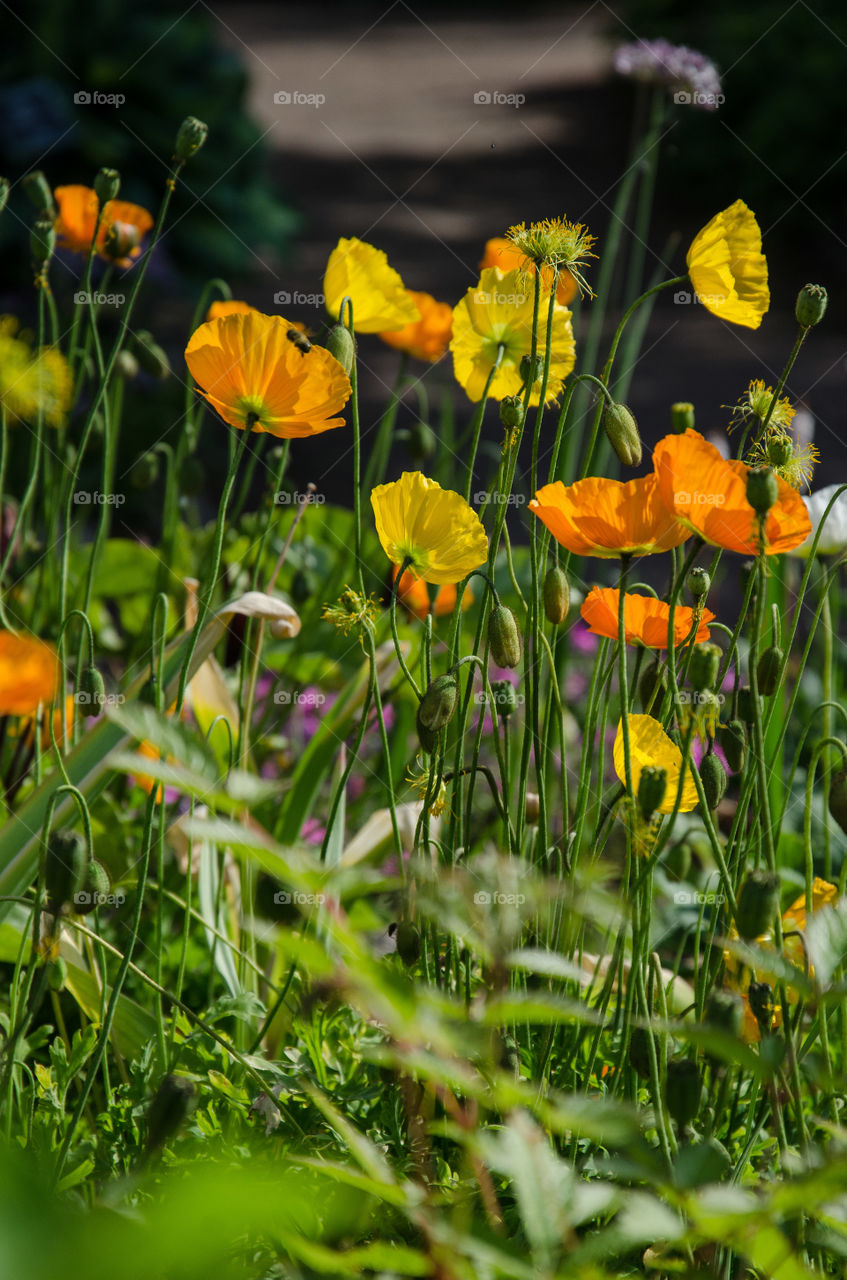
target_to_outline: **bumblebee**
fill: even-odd
[[[297,349],[304,356],[312,349],[312,345],[307,336],[298,329],[291,327],[286,332],[286,337]]]

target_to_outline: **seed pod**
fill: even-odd
[[[741,720],[733,719],[720,727],[718,737],[730,768],[735,774],[742,771],[746,762],[747,746],[747,735],[745,726]]]
[[[847,833],[847,767],[842,766],[831,771],[829,781],[830,785],[829,794],[829,810],[831,817],[835,820],[845,833]]]
[[[685,1128],[696,1116],[699,1110],[701,1101],[701,1085],[700,1072],[696,1063],[688,1059],[680,1059],[668,1062],[665,1089],[665,1102],[670,1115],[680,1129]]]
[[[516,619],[508,607],[502,604],[495,607],[489,616],[488,633],[491,655],[496,665],[505,668],[515,668],[520,664],[522,652],[522,642]]]
[[[507,680],[500,680],[491,683],[491,690],[495,707],[499,717],[506,719],[517,709],[517,697],[515,689],[511,682]]]
[[[761,695],[757,694],[756,699],[753,698],[752,690],[747,686],[739,687],[737,701],[738,715],[745,725],[751,725],[755,722],[757,714],[761,716],[763,709],[763,702]]]
[[[712,811],[717,808],[725,793],[727,785],[727,775],[721,760],[712,752],[703,757],[699,767],[699,771],[708,808]]]
[[[705,1008],[704,1019],[706,1023],[737,1038],[741,1035],[744,1019],[744,1007],[740,997],[736,993],[729,991],[715,991],[710,995]]]
[[[525,798],[525,820],[528,825],[534,825],[538,823],[540,811],[540,803],[538,793],[527,791]]]
[[[828,299],[827,291],[822,285],[806,284],[800,291],[797,298],[795,308],[795,318],[800,326],[807,329],[817,325],[823,318],[827,309]]]
[[[525,385],[533,386],[540,381],[543,375],[545,359],[541,353],[536,353],[533,364],[532,357],[528,354],[522,355],[520,363],[520,373]]]
[[[778,471],[789,463],[794,456],[794,447],[792,439],[788,436],[770,436],[765,440],[764,446],[768,464]]]
[[[169,1139],[175,1135],[186,1119],[191,1109],[195,1094],[194,1083],[188,1078],[169,1074],[164,1077],[148,1109],[147,1118],[148,1135],[147,1140],[148,1150],[154,1150],[164,1146]]]
[[[184,118],[178,132],[175,147],[175,153],[177,158],[184,160],[191,158],[205,143],[208,132],[208,126],[203,122],[192,116]]]
[[[772,696],[778,687],[784,656],[782,649],[776,645],[772,645],[761,654],[757,666],[757,680],[758,692],[767,697]]]
[[[701,643],[694,646],[691,656],[689,671],[689,677],[692,687],[698,692],[714,688],[717,682],[722,652],[718,645],[711,643]]]
[[[158,479],[160,466],[158,454],[154,451],[150,450],[139,457],[130,471],[130,483],[133,488],[144,491],[150,488]]]
[[[428,754],[432,754],[437,750],[439,741],[439,732],[430,729],[421,722],[421,704],[419,704],[416,716],[416,727],[421,749]]]
[[[695,428],[695,417],[693,404],[689,402],[677,402],[671,405],[671,426],[673,433],[683,434],[686,430]]]
[[[44,871],[44,878],[48,907],[54,915],[73,902],[76,894],[83,888],[88,860],[87,840],[79,833],[68,829],[59,829],[48,835]]]
[[[664,768],[649,766],[644,766],[640,776],[637,794],[638,807],[645,821],[649,822],[664,800],[667,789],[667,773]]]
[[[693,600],[698,601],[704,599],[710,590],[711,582],[711,578],[708,572],[704,569],[700,567],[695,567],[690,570],[687,579],[687,584],[689,592]]]
[[[500,421],[509,430],[519,429],[523,424],[525,416],[525,408],[520,396],[507,396],[500,403]]]
[[[627,1052],[627,1059],[629,1064],[640,1078],[649,1080],[650,1074],[649,1033],[645,1028],[640,1027],[634,1027],[631,1032]]]
[[[762,517],[766,516],[778,500],[779,490],[776,476],[771,468],[766,466],[750,468],[747,475],[746,494],[747,500],[757,514]]]
[[[548,621],[555,625],[561,625],[566,619],[569,611],[570,603],[569,581],[566,573],[557,565],[552,565],[548,571],[543,582],[542,595],[544,612]]]
[[[749,872],[740,890],[737,901],[736,925],[740,937],[745,941],[754,940],[767,933],[771,926],[778,910],[780,883],[778,876],[765,870],[754,870]]]
[[[397,928],[395,936],[397,952],[404,964],[411,967],[419,960],[421,953],[421,937],[418,929],[410,921],[401,921]]]
[[[436,734],[449,723],[455,712],[458,701],[458,684],[455,675],[448,673],[437,677],[432,681],[426,690],[420,703],[418,715],[419,721],[424,727]]]
[[[650,712],[654,705],[658,707],[663,699],[669,683],[667,667],[657,659],[645,667],[640,677],[638,685],[638,696],[642,711],[646,714]]]
[[[141,233],[138,227],[132,224],[115,221],[108,228],[101,250],[104,255],[115,262],[119,262],[123,259],[131,256],[138,247],[141,241]]]
[[[55,247],[55,231],[53,222],[40,217],[33,225],[30,234],[30,246],[33,265],[38,271],[49,261],[53,254]]]
[[[44,173],[40,170],[34,170],[24,176],[21,180],[21,185],[31,203],[42,216],[52,222],[55,220],[56,210],[52,191]]]
[[[642,459],[642,444],[635,417],[626,405],[616,403],[606,406],[603,421],[604,429],[615,453],[623,466],[639,466]]]
[[[79,680],[78,699],[79,706],[87,708],[84,714],[94,716],[100,715],[106,697],[104,680],[102,675],[95,666],[89,665],[81,671]]]
[[[121,179],[118,170],[107,168],[101,168],[94,179],[94,189],[101,207],[109,201],[116,199],[120,191]]]
[[[748,989],[748,997],[750,1008],[756,1020],[761,1034],[765,1035],[770,1033],[772,1027],[774,1012],[773,989],[767,982],[751,982]]]
[[[355,339],[346,326],[341,324],[336,324],[330,330],[326,339],[326,348],[341,365],[349,377],[355,361],[356,351]]]

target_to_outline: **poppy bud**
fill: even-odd
[[[178,159],[186,160],[192,157],[204,145],[208,132],[208,126],[203,122],[192,116],[184,118],[178,132],[175,148],[175,154]]]
[[[744,1019],[744,1007],[740,997],[736,993],[729,991],[715,991],[710,996],[706,1005],[704,1017],[706,1023],[736,1038],[740,1037]]]
[[[96,907],[109,894],[111,886],[108,873],[102,863],[92,858],[88,864],[82,889],[74,895],[74,912],[79,915],[86,915]]]
[[[40,218],[33,224],[30,235],[30,246],[33,265],[38,271],[49,261],[53,254],[55,246],[55,232],[53,222],[45,218]]]
[[[55,916],[65,906],[73,902],[75,895],[83,888],[88,862],[88,851],[86,841],[80,833],[67,829],[58,829],[48,836],[44,869],[44,881],[49,909]]]
[[[606,434],[621,464],[625,466],[639,466],[642,459],[642,444],[635,417],[626,405],[616,403],[606,406],[603,422]]]
[[[746,762],[747,744],[747,736],[745,725],[739,719],[733,719],[720,727],[718,737],[730,768],[735,774],[742,771]]]
[[[0,178],[0,212],[2,212],[7,203],[10,190],[10,185],[8,179],[4,178]]]
[[[543,583],[542,591],[543,607],[547,620],[555,625],[559,625],[566,620],[569,610],[570,603],[569,582],[566,573],[559,566],[555,565],[548,570]]]
[[[704,569],[700,567],[695,567],[690,570],[687,580],[687,584],[689,592],[693,600],[698,601],[704,599],[707,595],[711,585],[711,579],[709,573]]]
[[[117,170],[102,167],[94,179],[94,189],[101,206],[105,205],[108,201],[116,199],[119,193],[121,182],[120,175]]]
[[[147,1144],[149,1150],[154,1150],[163,1146],[179,1129],[189,1114],[195,1093],[194,1083],[188,1078],[169,1074],[164,1077],[148,1109],[147,1118],[148,1133]]]
[[[515,711],[517,704],[517,698],[514,686],[509,680],[492,681],[491,690],[495,707],[499,717],[506,719]]]
[[[102,251],[106,256],[114,261],[119,261],[130,256],[140,243],[141,235],[138,227],[131,223],[115,221],[110,225],[104,242]]]
[[[500,419],[503,426],[510,430],[522,428],[525,416],[525,407],[520,396],[507,396],[500,402]]]
[[[433,733],[437,733],[449,723],[455,712],[458,701],[458,683],[455,676],[449,673],[438,677],[430,683],[421,700],[418,713],[419,722]]]
[[[671,426],[673,433],[682,434],[689,429],[694,429],[695,425],[694,406],[689,402],[676,402],[671,407]]]
[[[635,1026],[631,1031],[627,1052],[627,1059],[629,1064],[639,1077],[643,1079],[649,1079],[650,1073],[649,1032],[644,1028]]]
[[[739,718],[748,726],[755,722],[757,715],[761,716],[763,708],[763,703],[761,695],[757,694],[756,699],[753,698],[752,690],[747,686],[741,686],[738,690],[737,704]]]
[[[747,475],[746,494],[747,500],[757,514],[762,517],[766,516],[778,500],[779,494],[777,479],[772,469],[766,466],[750,468]]]
[[[782,649],[776,645],[772,645],[761,654],[757,666],[757,681],[758,691],[765,696],[771,696],[777,690],[784,657]]]
[[[665,1086],[665,1100],[668,1111],[679,1128],[683,1129],[695,1118],[699,1110],[701,1099],[701,1086],[700,1073],[696,1063],[688,1059],[680,1059],[668,1062]]]
[[[102,675],[96,666],[90,665],[82,669],[79,680],[78,693],[78,701],[80,705],[86,707],[85,715],[99,715],[106,697],[104,680]]]
[[[315,588],[314,579],[308,570],[299,567],[294,573],[291,585],[291,596],[294,602],[301,605],[311,598]]]
[[[645,821],[649,822],[655,812],[661,805],[664,800],[667,788],[667,773],[664,768],[649,766],[645,766],[642,770],[639,781],[637,796],[639,809]]]
[[[755,605],[758,593],[758,584],[756,572],[756,562],[752,560],[747,560],[742,562],[740,572],[740,581],[742,592],[746,595],[747,591],[750,586],[751,576],[753,579],[753,584],[750,596],[751,605]]]
[[[538,823],[540,811],[540,804],[538,794],[527,790],[525,798],[525,820],[528,825],[534,825]]]
[[[395,936],[396,951],[405,965],[412,966],[419,960],[421,953],[421,937],[418,929],[409,921],[403,921],[398,925]]]
[[[750,871],[747,876],[738,895],[737,904],[736,923],[739,935],[745,941],[753,940],[767,933],[778,910],[780,883],[778,876],[762,869]]]
[[[748,997],[750,1008],[763,1035],[769,1033],[772,1026],[774,1011],[773,994],[772,987],[767,982],[750,982],[748,990]]]
[[[657,659],[644,668],[638,684],[638,694],[643,713],[650,713],[652,707],[661,703],[668,686],[669,677],[666,666]]]
[[[681,840],[670,847],[665,853],[662,859],[662,863],[668,875],[677,881],[683,882],[687,880],[691,869],[692,861],[692,854],[691,845],[685,840]]]
[[[120,350],[116,359],[116,369],[120,376],[127,380],[133,379],[138,375],[139,369],[139,362],[129,349],[125,347]]]
[[[827,309],[828,299],[827,290],[821,285],[807,284],[800,291],[797,298],[795,308],[795,318],[800,326],[807,329],[817,325],[823,318]]]
[[[432,457],[437,448],[437,438],[431,427],[422,421],[417,421],[409,430],[408,446],[410,455],[416,460],[425,461]]]
[[[421,703],[419,706],[416,715],[416,727],[420,745],[422,750],[427,754],[433,754],[437,750],[439,739],[439,732],[429,729],[421,720]]]
[[[521,661],[522,649],[522,641],[515,616],[507,606],[501,604],[494,608],[489,616],[488,636],[492,658],[497,666],[507,668],[517,667]]]
[[[145,330],[140,330],[134,336],[133,349],[141,367],[145,372],[158,379],[166,379],[171,372],[168,356],[160,345],[156,343],[151,333]]]
[[[544,370],[544,357],[541,353],[536,353],[533,364],[530,355],[523,355],[520,362],[520,373],[525,385],[533,386],[541,380]]]
[[[56,211],[52,191],[44,173],[40,169],[30,172],[21,179],[21,185],[30,201],[38,212],[46,219],[53,221],[56,215]]]
[[[715,810],[718,806],[725,793],[727,784],[727,776],[723,765],[718,756],[711,753],[703,757],[699,769],[700,776],[703,786],[706,802],[709,810]]]
[[[46,970],[47,982],[50,989],[56,992],[61,992],[64,987],[68,972],[68,967],[66,961],[60,956],[53,960],[47,963]]]
[[[148,489],[157,481],[159,474],[159,456],[155,451],[151,450],[140,456],[136,461],[130,471],[130,482],[133,488],[144,490]]]
[[[356,351],[356,340],[345,325],[337,324],[330,329],[326,339],[326,348],[344,369],[349,377],[355,361]]]
[[[205,480],[205,470],[201,462],[193,455],[186,455],[182,460],[179,466],[178,473],[179,486],[182,492],[188,496],[193,496],[200,492]]]
[[[777,470],[786,466],[794,456],[794,446],[789,436],[770,436],[765,442],[765,449],[768,464]]]
[[[689,671],[689,677],[692,687],[699,692],[713,688],[717,681],[722,653],[720,647],[712,643],[701,643],[694,646],[691,656]]]
[[[832,770],[830,774],[829,809],[830,814],[842,829],[847,834],[847,769],[843,766]]]

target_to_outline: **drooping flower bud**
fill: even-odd
[[[421,749],[427,754],[433,754],[437,750],[439,739],[439,732],[429,729],[421,720],[421,704],[419,704],[416,714],[416,728]]]
[[[152,1101],[147,1114],[148,1137],[147,1144],[149,1150],[155,1150],[165,1145],[168,1140],[175,1135],[186,1119],[191,1109],[195,1094],[194,1084],[189,1078],[169,1074],[164,1077]]]
[[[83,887],[88,863],[88,850],[86,841],[80,833],[67,829],[58,829],[48,836],[44,869],[44,881],[48,906],[55,916],[65,907],[73,903],[75,896]]]
[[[664,800],[667,788],[667,773],[665,769],[660,767],[646,766],[641,770],[637,794],[638,807],[645,821],[649,822]]]
[[[737,901],[736,925],[740,937],[745,941],[751,941],[767,933],[771,926],[778,910],[780,883],[778,876],[770,872],[760,869],[749,872],[740,890]]]
[[[772,696],[778,687],[784,658],[783,650],[778,645],[772,645],[761,654],[757,666],[757,686],[760,693],[767,697]]]
[[[33,265],[36,271],[40,271],[52,256],[55,248],[55,231],[53,222],[45,218],[39,218],[32,226],[30,236],[30,246]]]
[[[421,939],[419,930],[409,921],[400,921],[395,934],[396,949],[397,953],[404,964],[410,967],[417,963],[421,954]]]
[[[642,711],[646,714],[651,713],[651,708],[660,706],[668,686],[669,680],[667,668],[658,658],[644,668],[638,683],[638,696]]]
[[[719,740],[730,768],[735,774],[742,771],[746,762],[747,746],[747,735],[744,723],[738,719],[733,719],[720,727],[719,734]]]
[[[136,461],[130,471],[130,483],[132,487],[143,491],[149,489],[158,479],[160,466],[159,461],[159,455],[153,450],[149,450],[140,456]]]
[[[766,466],[748,469],[746,492],[747,500],[759,516],[765,517],[776,503],[779,496],[779,490],[776,476],[771,468]]]
[[[704,569],[700,567],[693,567],[688,574],[687,583],[688,589],[691,596],[694,601],[698,601],[704,599],[707,595],[711,586],[711,579],[709,573]]]
[[[689,402],[676,402],[671,407],[671,426],[673,433],[682,434],[689,429],[694,429],[695,423],[694,406]]]
[[[330,329],[326,339],[326,348],[341,365],[349,377],[355,361],[356,351],[355,339],[345,325],[337,324]]]
[[[688,1059],[679,1059],[668,1062],[665,1089],[665,1102],[670,1115],[680,1129],[684,1129],[696,1116],[700,1108],[701,1096],[701,1081],[699,1068],[696,1063]]]
[[[21,185],[30,201],[37,211],[46,219],[54,222],[56,215],[56,211],[52,191],[44,173],[40,170],[33,170],[21,179]]]
[[[109,875],[104,865],[95,859],[91,859],[88,864],[82,889],[75,894],[73,906],[74,912],[79,915],[85,915],[89,913],[102,903],[105,897],[109,894],[111,886]]]
[[[727,785],[727,774],[719,757],[712,752],[703,757],[699,767],[699,771],[708,808],[712,811],[717,808],[725,793]]]
[[[506,396],[500,403],[500,418],[502,425],[511,431],[522,427],[525,417],[525,409],[521,396]]]
[[[543,607],[547,620],[554,625],[561,625],[567,618],[570,605],[570,592],[567,574],[557,565],[552,565],[548,571],[544,579],[542,590]]]
[[[606,406],[603,422],[606,434],[621,464],[625,466],[637,466],[641,464],[643,450],[636,420],[630,409],[622,404],[616,403]]]
[[[520,664],[522,652],[522,640],[515,616],[507,606],[500,604],[493,609],[489,617],[488,633],[491,655],[496,665],[505,668],[515,668]]]
[[[763,708],[763,701],[759,693],[754,700],[750,686],[741,686],[738,690],[737,701],[738,715],[745,725],[752,725],[758,716],[761,716]]]
[[[116,262],[130,257],[141,241],[141,234],[139,228],[131,223],[115,221],[110,225],[102,247],[102,252],[109,258]]]
[[[795,316],[798,324],[805,329],[815,326],[823,319],[828,305],[828,297],[826,289],[822,286],[813,284],[806,284],[800,291],[797,298],[795,308]]]
[[[184,119],[179,129],[176,141],[175,150],[176,157],[182,160],[190,159],[204,144],[208,133],[208,126],[203,122],[192,116]]]
[[[847,767],[842,766],[832,770],[830,774],[829,805],[828,804],[830,814],[846,834],[847,832]]]
[[[145,372],[158,379],[166,379],[171,373],[168,356],[164,350],[155,340],[150,332],[146,330],[141,330],[135,333],[133,341],[133,349],[141,367]]]
[[[82,669],[80,673],[78,692],[77,698],[80,708],[85,708],[83,713],[87,716],[98,716],[101,712],[106,696],[104,678],[96,666],[90,665]]]
[[[499,717],[506,719],[513,714],[517,706],[517,697],[515,689],[511,682],[507,680],[500,680],[491,683],[491,690],[495,707]]]
[[[699,692],[713,688],[717,682],[722,654],[720,647],[715,644],[707,642],[695,645],[692,651],[689,672],[689,677],[692,687]]]
[[[455,675],[448,673],[435,678],[425,691],[419,707],[419,720],[422,725],[433,733],[437,733],[449,723],[455,712],[458,701],[458,683]]]
[[[111,200],[116,199],[120,191],[121,179],[118,170],[107,168],[100,168],[94,180],[94,189],[101,207]]]

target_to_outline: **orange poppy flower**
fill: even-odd
[[[304,352],[288,335],[295,325],[279,316],[270,317],[252,310],[207,322],[197,328],[185,351],[186,363],[202,394],[225,421],[235,428],[269,433],[280,438],[304,438],[345,424],[339,414],[351,394],[351,383],[341,364],[325,349],[314,345]]]
[[[415,577],[408,569],[403,575],[397,587],[397,597],[410,614],[422,620],[426,618],[430,611],[430,599],[425,580]],[[455,584],[445,583],[439,587],[435,597],[433,613],[436,618],[450,614],[455,610],[457,594]],[[468,610],[474,600],[473,593],[469,585],[462,595],[462,611]],[[400,567],[395,565],[392,569],[392,582],[396,580]]]
[[[679,545],[689,537],[689,531],[674,519],[660,500],[655,475],[624,482],[598,477],[584,479],[566,487],[560,480],[538,490],[528,506],[542,521],[559,543],[576,555],[612,558],[626,554],[647,554],[664,551]]]
[[[624,607],[624,626],[626,643],[639,643],[647,647],[661,649],[667,648],[670,607],[656,598],[635,593],[626,593]],[[593,634],[617,640],[618,630],[619,590],[594,586],[584,600],[580,612]],[[674,612],[674,644],[680,646],[690,634],[695,612],[687,606],[677,606]],[[709,625],[716,615],[704,608],[695,639],[700,642],[709,640]]]
[[[399,330],[381,332],[379,336],[390,346],[403,351],[417,359],[433,363],[439,360],[447,350],[452,332],[453,310],[449,304],[439,302],[428,293],[408,290],[407,295],[420,312],[420,318],[407,324]]]
[[[205,318],[206,322],[218,319],[233,314],[247,314],[257,309],[243,301],[237,300],[217,300],[210,304]]]
[[[494,237],[486,242],[483,259],[480,263],[480,269],[495,267],[505,272],[515,269],[534,271],[534,264],[521,253],[510,240],[503,237]],[[563,270],[559,275],[556,294],[558,304],[568,305],[577,294],[578,286],[576,281],[569,271]],[[553,276],[552,268],[546,267],[542,269],[542,281],[546,289],[550,288]]]
[[[717,448],[690,427],[683,435],[669,435],[659,442],[654,451],[654,466],[662,502],[677,519],[712,545],[750,556],[758,555],[757,515],[745,496],[749,468],[741,461],[724,459]],[[806,507],[799,493],[777,475],[778,499],[765,520],[765,552],[770,555],[789,551],[800,545],[811,533],[811,524]]]
[[[32,715],[40,703],[50,704],[56,693],[59,682],[59,664],[57,654],[53,646],[33,636],[0,631],[0,715]]]
[[[154,218],[145,208],[120,199],[106,202],[97,235],[96,251],[100,256],[122,268],[129,267],[141,252],[141,240],[154,226]],[[80,185],[57,187],[54,193],[58,208],[55,228],[60,246],[82,253],[89,252],[94,234],[99,204],[98,197],[93,189]]]

